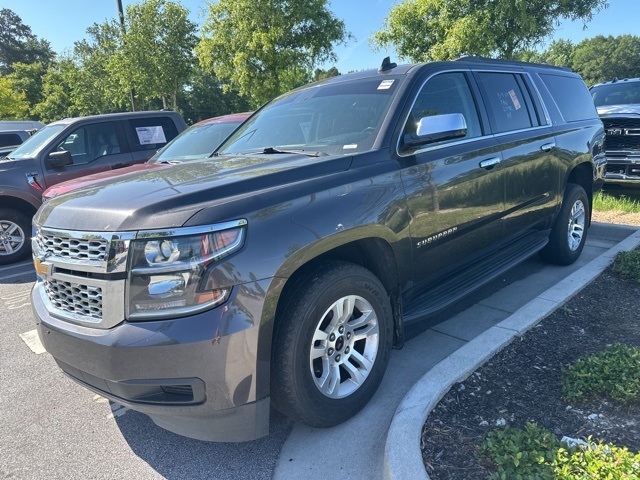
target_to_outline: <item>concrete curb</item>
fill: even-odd
[[[636,231],[613,247],[538,296],[504,320],[475,338],[432,368],[411,388],[397,408],[388,431],[385,447],[383,474],[384,480],[429,479],[424,467],[420,445],[420,440],[422,428],[430,412],[455,383],[462,381],[504,347],[523,334],[579,292],[602,272],[611,263],[618,252],[634,250],[640,243],[640,229]]]

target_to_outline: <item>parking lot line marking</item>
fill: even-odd
[[[35,270],[31,269],[27,270],[23,272],[9,275],[6,275],[0,276],[0,280],[8,280],[13,278],[22,277],[29,275],[33,275],[35,278]]]
[[[107,419],[113,419],[117,417],[120,417],[127,413],[130,409],[128,408],[112,402],[111,407],[112,411],[111,413],[107,415]]]
[[[30,290],[26,290],[28,291],[24,291],[3,296],[0,298],[6,305],[8,310],[12,310],[21,308],[27,306],[31,305],[30,300]]]
[[[29,260],[25,261],[6,266],[0,267],[0,272],[11,270],[17,268],[24,266],[31,265],[33,265],[33,261]]]
[[[45,348],[44,348],[39,339],[35,329],[18,335],[21,336],[20,337],[35,354],[41,354],[46,352]]]
[[[108,403],[109,400],[107,398],[103,397],[100,395],[96,394],[95,396],[94,394],[93,401],[96,403]]]

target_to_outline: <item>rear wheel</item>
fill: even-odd
[[[27,257],[31,249],[30,242],[31,231],[30,224],[30,219],[27,215],[12,209],[0,209],[0,264],[6,264],[15,262]]]
[[[301,285],[293,292],[276,328],[272,359],[272,403],[279,411],[297,421],[316,427],[328,427],[341,423],[354,415],[365,406],[380,384],[389,359],[392,341],[392,316],[388,295],[381,283],[371,272],[359,266],[341,262],[336,262],[318,268],[304,278]]]
[[[575,184],[568,184],[565,193],[562,206],[552,229],[547,246],[542,250],[541,255],[546,261],[562,265],[568,265],[574,263],[579,257],[586,241],[588,221],[590,217],[588,196],[582,186]]]

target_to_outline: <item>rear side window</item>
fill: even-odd
[[[143,118],[129,120],[124,122],[127,130],[127,135],[130,140],[132,149],[134,151],[156,150],[162,147],[171,140],[177,136],[178,132],[176,127],[171,118],[165,117],[147,117]]]
[[[68,151],[71,155],[74,165],[86,164],[105,156],[121,153],[119,141],[116,132],[115,124],[111,122],[100,123],[85,125],[75,130],[66,137],[57,146],[56,151]]]
[[[538,123],[533,110],[533,104],[528,92],[524,87],[522,80],[517,78],[519,76],[509,73],[498,73],[482,72],[477,75],[479,85],[485,101],[494,133],[500,133],[530,128]]]
[[[0,133],[0,147],[11,146],[18,145],[22,143],[22,139],[18,134],[14,133]]]
[[[590,94],[585,84],[580,78],[549,74],[540,74],[540,77],[551,94],[559,109],[565,121],[570,122],[592,119],[598,117],[597,112]]]

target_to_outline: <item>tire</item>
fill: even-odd
[[[541,252],[542,259],[551,263],[562,265],[568,265],[574,263],[579,257],[584,247],[586,241],[588,224],[590,217],[590,207],[588,197],[585,191],[579,184],[568,184],[564,196],[562,206],[553,226],[548,243]]]
[[[0,209],[0,264],[6,264],[15,262],[23,259],[27,257],[31,250],[30,237],[31,239],[31,218],[21,212],[11,209]]]
[[[392,346],[393,323],[389,297],[381,283],[369,270],[357,265],[341,262],[334,262],[316,268],[302,279],[290,295],[282,315],[277,321],[274,336],[271,372],[271,400],[274,407],[289,418],[313,427],[330,427],[341,423],[353,416],[365,406],[378,388],[387,366]]]

